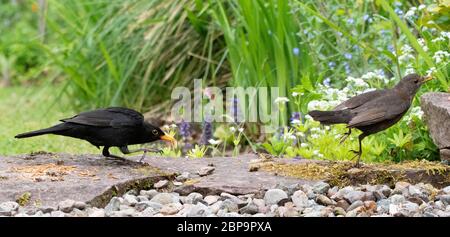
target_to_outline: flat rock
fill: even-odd
[[[133,188],[149,189],[153,184],[160,180],[170,178],[171,174],[164,173],[153,167],[132,161],[118,161],[107,159],[98,155],[79,155],[40,153],[33,155],[23,155],[4,157],[0,157],[0,203],[8,201],[17,200],[29,193],[29,197],[24,204],[27,206],[31,206],[38,202],[41,206],[56,206],[61,202],[68,199],[89,204],[93,206],[104,207],[113,196],[118,195],[122,195],[127,191]]]

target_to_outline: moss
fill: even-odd
[[[408,161],[403,163],[393,164],[375,164],[365,165],[360,168],[354,168],[354,163],[350,162],[313,162],[291,163],[285,163],[267,162],[261,163],[261,170],[273,173],[277,175],[292,177],[310,180],[324,180],[335,186],[344,186],[358,184],[386,184],[393,187],[397,181],[404,181],[414,183],[425,181],[441,186],[450,184],[450,168],[439,163],[427,161]]]
[[[26,192],[24,193],[18,197],[16,201],[20,206],[24,206],[28,204],[31,198],[31,194],[30,192]]]

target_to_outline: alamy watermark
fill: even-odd
[[[172,90],[171,99],[176,101],[171,110],[171,115],[175,122],[201,122],[205,121],[209,122],[230,123],[262,123],[261,132],[266,133],[272,133],[279,127],[280,121],[280,114],[286,106],[287,98],[279,97],[280,90],[279,87],[227,87],[223,89],[216,87],[203,87],[203,80],[199,79],[194,79],[194,88],[192,91],[186,87],[177,87]]]

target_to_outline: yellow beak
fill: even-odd
[[[422,83],[424,83],[433,79],[434,78],[430,75],[426,76],[423,80]]]
[[[164,135],[159,138],[162,140],[167,141],[171,143],[172,145],[176,145],[177,143],[177,142],[172,136],[166,135]]]

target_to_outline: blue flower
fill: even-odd
[[[324,85],[328,87],[330,86],[330,84],[331,80],[328,76],[323,82]]]
[[[393,45],[388,45],[387,47],[388,51],[393,52],[394,52],[394,48]]]
[[[345,52],[344,57],[349,60],[352,59],[352,54],[350,53],[346,53]]]
[[[350,74],[351,73],[351,69],[349,64],[346,62],[344,68],[345,66],[345,70],[347,74]]]
[[[403,15],[403,11],[401,9],[397,8],[394,9],[396,10],[394,10],[397,15]]]
[[[347,21],[347,24],[353,24],[354,23],[354,19],[353,18],[349,18]]]
[[[213,131],[212,124],[211,122],[205,121],[203,124],[203,130],[201,138],[200,144],[204,145],[208,145],[209,144],[209,140],[212,139],[213,135]]]
[[[293,47],[293,54],[297,56],[301,53],[300,52],[299,48],[295,47],[294,49]]]
[[[184,139],[186,139],[190,137],[191,136],[190,127],[190,123],[186,122],[183,120],[178,124],[180,136]]]
[[[331,68],[329,69],[334,69],[336,65],[337,64],[333,61],[332,61],[328,63],[328,66]]]
[[[366,21],[371,17],[367,14],[366,13],[363,17],[363,20]]]

